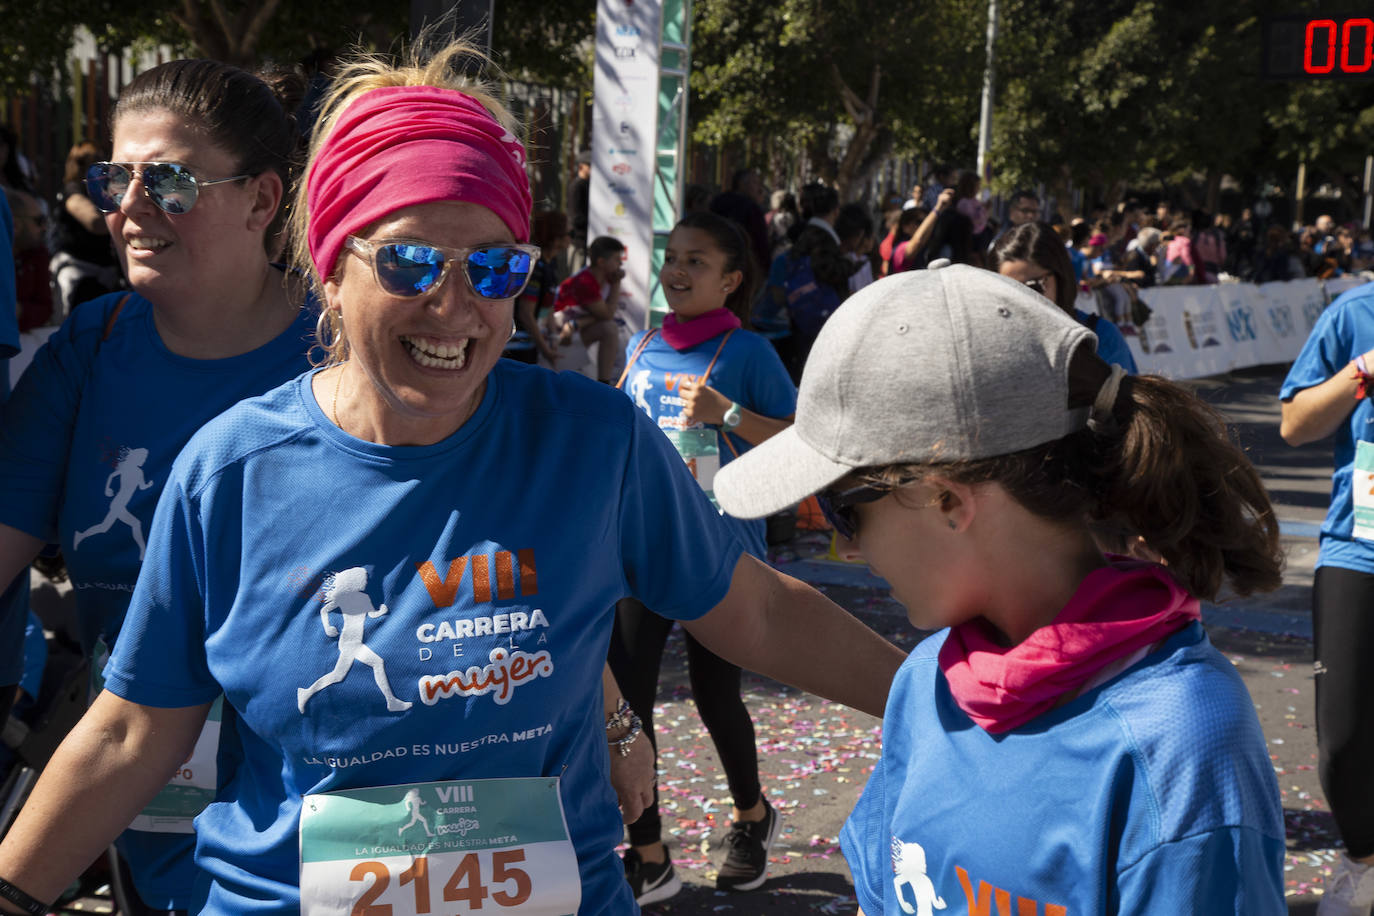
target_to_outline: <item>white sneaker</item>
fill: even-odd
[[[1332,874],[1325,884],[1325,890],[1317,910],[1317,916],[1370,916],[1374,901],[1374,865],[1358,864],[1342,853],[1333,869]]]

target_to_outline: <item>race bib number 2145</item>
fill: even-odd
[[[303,801],[301,824],[301,909],[303,916],[412,916],[514,912],[544,916],[572,916],[580,902],[580,881],[574,849],[568,836],[556,778],[457,781],[355,790],[307,796]]]

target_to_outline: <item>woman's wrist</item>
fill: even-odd
[[[631,747],[642,732],[642,722],[622,697],[617,703],[615,711],[607,714],[606,725],[608,745],[617,750],[620,756],[628,756]]]
[[[52,908],[0,876],[0,911],[12,913],[16,916],[46,916]]]

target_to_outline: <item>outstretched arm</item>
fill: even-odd
[[[113,840],[166,783],[191,752],[211,704],[165,710],[131,703],[105,690],[59,747],[0,849],[0,876],[39,900],[51,903]]]
[[[705,616],[682,625],[708,648],[737,665],[877,716],[882,716],[893,677],[906,654],[810,586],[778,572],[747,553],[742,555],[735,568],[727,596]]]

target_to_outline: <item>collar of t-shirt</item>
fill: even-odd
[[[818,226],[826,231],[834,240],[838,245],[840,242],[838,235],[831,224],[822,218],[818,217],[813,217],[808,221],[808,225]]]
[[[990,624],[980,617],[951,628],[938,657],[955,702],[981,727],[993,735],[1011,730],[1060,704],[1068,696],[1073,696],[1102,681],[1102,672],[1158,643],[1200,618],[1200,603],[1179,586],[1163,566],[1112,556],[1108,565],[1089,574],[1054,621],[1014,647],[1000,645]]]

